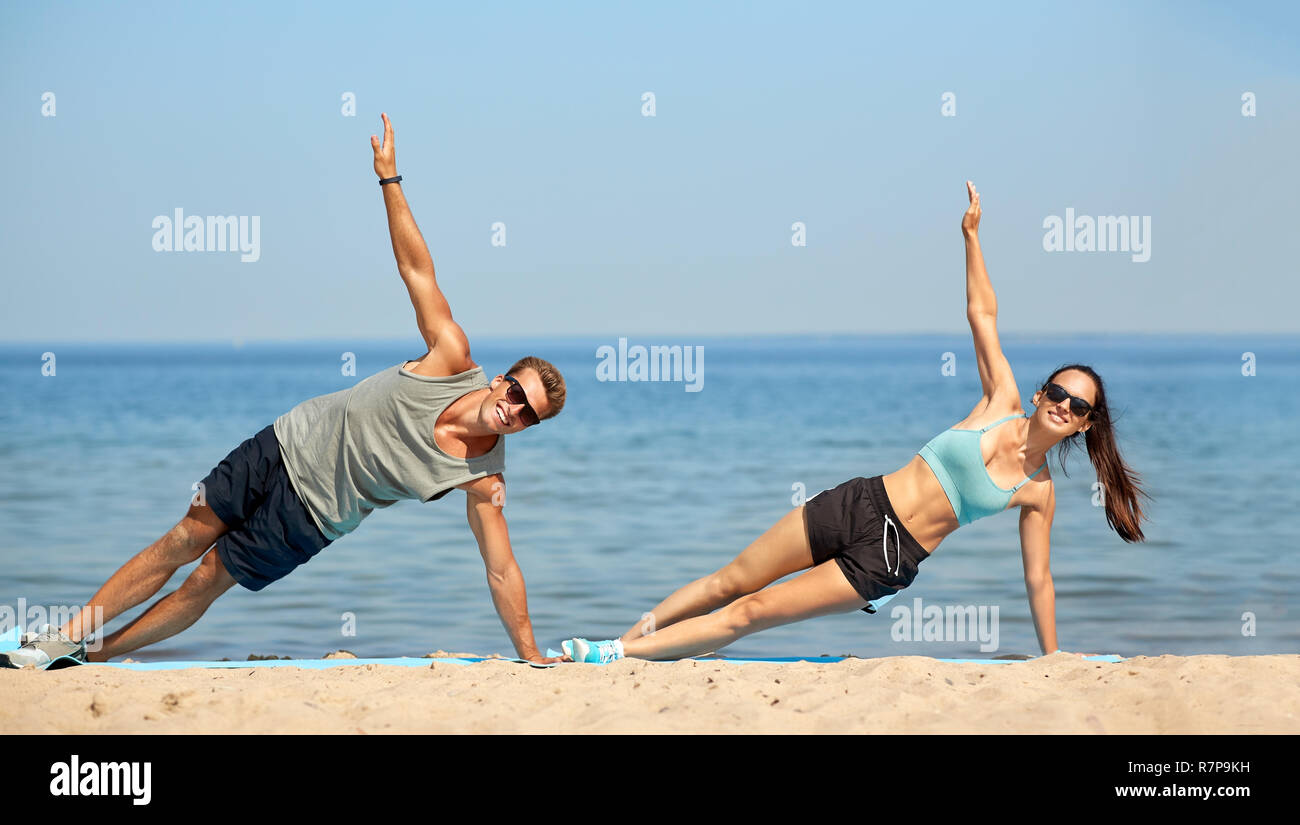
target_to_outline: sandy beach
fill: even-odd
[[[7,733],[1049,733],[1109,734],[1300,733],[1300,655],[1231,656],[1219,655],[1136,657],[1121,663],[1088,662],[1065,652],[1014,664],[956,664],[917,656],[854,660],[835,663],[728,664],[714,661],[648,662],[627,659],[605,666],[568,664],[546,670],[503,661],[468,665],[434,662],[428,667],[359,665],[316,670],[290,667],[141,671],[91,666],[48,672],[30,670],[0,671],[0,728]]]

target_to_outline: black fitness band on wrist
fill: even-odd
[[[396,183],[402,181],[402,176],[399,175],[391,178],[380,179],[379,183],[381,186],[385,184]]]

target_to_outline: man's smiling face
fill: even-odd
[[[546,417],[549,412],[549,406],[545,388],[535,370],[526,367],[513,376],[497,375],[489,385],[490,389],[480,409],[480,422],[490,432],[504,434],[519,432],[535,423],[534,414],[537,420]]]

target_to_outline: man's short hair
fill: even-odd
[[[533,369],[537,374],[545,390],[549,408],[549,412],[545,415],[541,416],[541,420],[552,418],[562,410],[566,399],[566,388],[564,380],[560,372],[549,362],[543,359],[532,356],[519,359],[506,373],[516,377],[523,369]]]

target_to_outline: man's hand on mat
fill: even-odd
[[[979,195],[973,183],[968,180],[967,183],[970,205],[963,216],[962,223],[962,228],[964,233],[970,235],[977,235],[981,214]]]
[[[385,112],[380,113],[384,124],[384,132],[382,145],[377,136],[371,135],[371,143],[374,154],[374,169],[380,180],[396,176],[395,154],[393,128]]]

